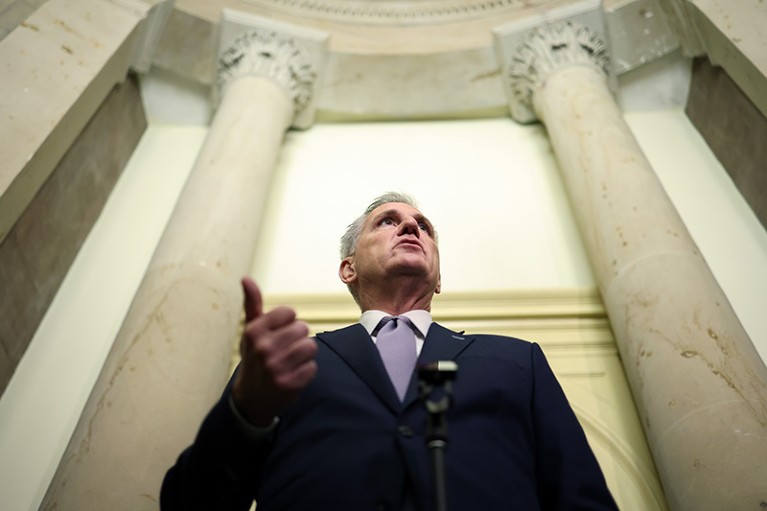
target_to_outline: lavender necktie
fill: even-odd
[[[382,319],[378,326],[376,344],[388,374],[401,401],[403,400],[416,363],[417,356],[416,352],[415,337],[410,321],[407,317],[401,316],[395,317],[387,316]]]

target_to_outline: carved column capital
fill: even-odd
[[[308,106],[312,99],[317,73],[311,62],[309,54],[295,39],[271,30],[253,29],[239,36],[221,52],[218,62],[216,90],[219,99],[229,83],[243,76],[259,76],[271,79],[286,90],[293,101],[296,116]]]
[[[590,65],[607,76],[609,62],[606,45],[595,31],[584,25],[571,21],[567,21],[537,27],[529,31],[514,52],[509,63],[508,72],[512,92],[516,100],[531,109],[534,90],[550,74],[560,68],[574,64]]]

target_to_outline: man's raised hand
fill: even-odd
[[[296,319],[295,311],[287,307],[278,307],[264,314],[262,297],[259,288],[251,278],[246,277],[241,280],[244,293],[245,325],[240,344],[241,362],[232,390],[235,405],[244,418],[255,426],[267,426],[296,399],[301,391],[311,382],[317,371],[315,359],[317,349],[316,342],[308,336],[308,328],[305,323]]]

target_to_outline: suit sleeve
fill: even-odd
[[[160,506],[163,511],[194,510],[248,511],[254,501],[253,490],[259,471],[271,443],[272,430],[261,430],[260,434],[254,434],[237,414],[231,402],[229,386],[222,397],[205,418],[193,444],[181,453],[176,463],[167,473],[163,481],[160,498]]]
[[[532,344],[533,392],[532,412],[535,429],[536,471],[539,498],[543,509],[560,511],[569,510],[618,510],[608,489],[600,467],[588,443],[584,432],[569,404],[542,351],[537,344]]]

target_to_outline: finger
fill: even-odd
[[[295,343],[308,338],[309,330],[307,324],[302,321],[294,320],[288,322],[281,326],[272,329],[265,335],[269,337],[271,344],[277,349],[285,349]]]
[[[279,309],[272,310],[245,324],[240,343],[240,352],[243,357],[247,353],[252,353],[262,359],[273,357],[281,351],[287,349],[292,343],[308,338],[309,328],[303,321],[295,321],[295,311],[286,307]]]
[[[242,278],[241,282],[244,295],[244,308],[246,319],[246,323],[262,315],[263,311],[263,302],[260,290],[252,278],[246,276]]]
[[[295,311],[287,307],[280,307],[269,311],[252,320],[245,323],[242,337],[250,339],[254,342],[267,338],[272,339],[275,335],[279,335],[281,330],[294,324],[305,325],[303,322],[297,322],[295,316]],[[305,336],[308,332],[308,327],[306,327],[306,332],[302,334],[296,334],[295,337]]]
[[[295,349],[295,344],[309,343],[311,349],[316,350],[315,342],[307,337],[308,328],[304,322],[294,322],[276,330],[268,330],[263,328],[263,317],[248,325],[241,341],[240,349],[242,357],[251,356],[270,367],[270,371],[275,372],[285,367],[284,362],[290,355],[291,350]]]
[[[296,323],[296,311],[290,307],[284,306],[278,306],[268,311],[258,318],[258,328],[264,329],[266,331],[276,331],[282,328],[290,325]]]
[[[303,390],[313,380],[316,375],[318,368],[317,364],[315,360],[310,360],[302,364],[293,368],[289,371],[282,374],[278,377],[276,382],[279,387],[286,391],[293,392]]]
[[[270,364],[275,372],[283,372],[290,371],[294,368],[303,364],[316,358],[317,350],[316,342],[313,339],[306,337],[296,339],[292,340],[287,343],[280,346],[271,353]]]

